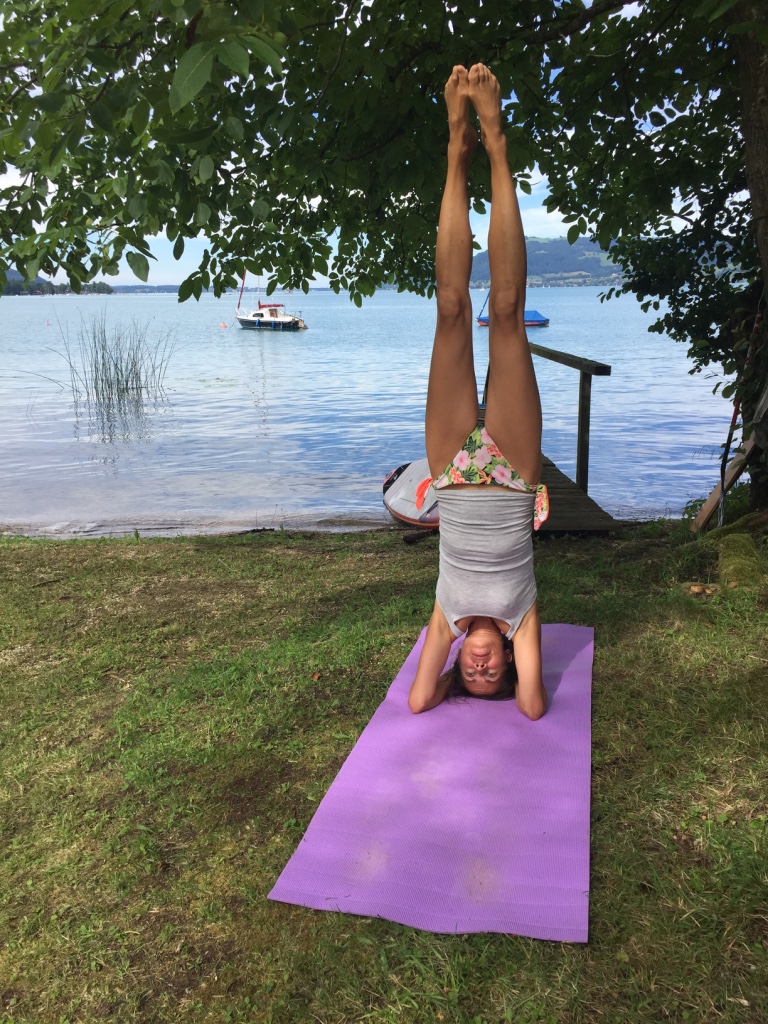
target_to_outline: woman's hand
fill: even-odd
[[[408,703],[410,709],[414,714],[426,711],[436,706],[445,698],[448,684],[439,682],[439,678],[443,671],[454,638],[443,613],[436,601],[427,632],[414,681],[410,689]]]

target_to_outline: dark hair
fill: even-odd
[[[451,667],[439,677],[438,683],[448,682],[448,687],[445,699],[450,700],[465,697],[496,701],[513,699],[515,696],[518,677],[514,656],[507,662],[498,690],[492,694],[482,695],[474,694],[466,686],[462,676],[459,653]],[[502,633],[503,652],[513,651],[512,642]]]

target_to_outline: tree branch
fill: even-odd
[[[591,7],[586,8],[578,14],[571,17],[556,18],[547,24],[532,32],[521,36],[526,43],[541,43],[573,34],[582,30],[599,17],[622,9],[630,4],[633,0],[596,0]]]

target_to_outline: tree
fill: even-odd
[[[549,79],[550,108],[530,91],[521,94],[522,115],[547,153],[541,162],[552,188],[551,206],[569,214],[571,240],[591,226],[594,236],[623,268],[625,292],[632,292],[658,310],[663,299],[667,308],[653,328],[688,344],[694,372],[716,362],[736,378],[722,393],[739,399],[748,430],[761,396],[768,393],[768,324],[755,325],[768,283],[768,6],[729,0],[710,0],[704,3],[647,3],[633,19],[607,18],[576,37],[550,44],[548,52],[557,73]],[[752,474],[754,504],[768,506],[768,481],[756,465]],[[768,417],[762,417],[762,431],[768,430]]]
[[[27,276],[63,268],[75,288],[99,272],[114,273],[123,252],[139,278],[147,279],[150,235],[165,232],[181,255],[185,240],[203,232],[209,241],[200,269],[182,284],[180,298],[234,286],[243,269],[272,273],[271,285],[306,286],[315,272],[326,273],[335,289],[347,288],[357,303],[384,281],[423,292],[433,288],[432,254],[447,131],[441,96],[449,66],[483,60],[491,65],[508,97],[510,155],[522,189],[537,166],[552,184],[552,204],[567,216],[570,240],[587,233],[609,247],[625,273],[625,287],[649,302],[669,301],[658,327],[689,343],[695,369],[715,360],[734,370],[748,421],[766,379],[766,334],[748,339],[761,288],[768,278],[768,13],[758,0],[649,0],[623,14],[629,0],[518,0],[483,0],[477,6],[430,0],[409,7],[396,0],[246,0],[113,0],[6,0],[0,43],[0,159],[22,179],[0,192],[0,270],[11,265]],[[476,159],[470,188],[478,210],[488,198],[488,167]]]

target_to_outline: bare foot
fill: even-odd
[[[470,99],[468,74],[466,69],[462,66],[455,66],[446,84],[444,93],[448,112],[449,129],[451,142],[458,142],[462,149],[471,153],[477,145],[478,139],[477,133],[469,121],[469,109]]]
[[[497,79],[484,64],[474,64],[468,73],[468,85],[469,97],[478,115],[483,142],[486,147],[503,138],[501,127],[501,104],[500,87]]]

